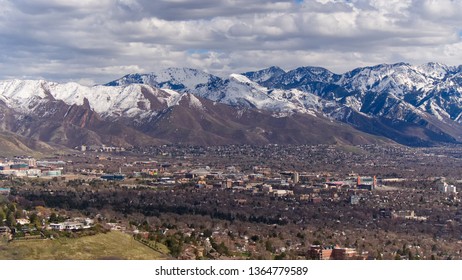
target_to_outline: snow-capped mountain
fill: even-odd
[[[291,113],[295,112],[304,113],[312,113],[319,110],[321,99],[315,95],[308,92],[303,92],[297,89],[292,89],[286,90],[270,88],[264,86],[250,79],[244,74],[232,74],[225,79],[211,75],[202,71],[188,68],[169,68],[162,71],[153,72],[149,74],[131,74],[106,84],[106,86],[125,86],[137,84],[143,84],[158,88],[184,93],[190,93],[200,97],[228,105],[259,109],[279,113]],[[255,73],[254,78],[263,81],[267,77],[273,77],[278,74],[283,75],[285,72],[281,69],[276,67],[272,67],[265,73],[260,71]]]
[[[271,80],[276,79],[281,76],[287,73],[282,69],[276,66],[274,66],[261,70],[243,73],[242,75],[247,77],[251,80],[261,84],[264,84]]]
[[[433,63],[417,66],[401,63],[390,65],[383,64],[371,67],[358,68],[341,75],[331,73],[324,69],[317,72],[321,75],[313,75],[313,68],[300,68],[294,72],[290,71],[286,75],[280,76],[271,85],[275,88],[297,88],[304,91],[312,92],[329,100],[333,100],[352,108],[357,111],[373,116],[381,116],[393,119],[405,120],[409,114],[424,117],[426,112],[442,120],[458,120],[460,116],[461,101],[460,96],[462,90],[460,80],[461,72],[455,67],[449,67],[441,64]]]
[[[365,129],[363,122],[368,119],[374,118],[383,122],[390,120],[400,123],[400,126],[408,126],[409,131],[415,130],[414,125],[423,130],[421,135],[444,135],[443,141],[454,142],[462,141],[460,126],[462,119],[462,103],[461,94],[462,90],[461,67],[454,67],[433,63],[415,66],[404,63],[397,63],[358,68],[343,74],[337,74],[320,67],[301,67],[287,72],[277,67],[239,74],[233,74],[225,78],[221,78],[193,70],[194,75],[180,75],[179,78],[173,77],[170,83],[151,75],[149,82],[137,81],[139,82],[162,87],[172,88],[171,84],[178,85],[181,80],[181,86],[175,88],[181,92],[187,92],[211,100],[231,105],[269,111],[282,116],[298,113],[307,113],[321,115],[348,123],[364,131],[376,133],[373,129]],[[351,118],[352,114],[365,120],[359,123]],[[433,137],[423,137],[423,142],[432,141]],[[194,76],[208,77],[197,81]],[[118,80],[109,84],[121,84]],[[405,144],[412,144],[410,140]],[[421,145],[420,140],[415,143]]]
[[[301,67],[287,72],[275,66],[266,69],[220,77],[196,69],[182,68],[170,68],[146,74],[130,74],[106,84],[89,87],[73,83],[57,83],[40,80],[18,80],[0,81],[0,129],[48,143],[56,143],[70,146],[95,143],[109,143],[123,145],[142,145],[171,142],[206,144],[247,143],[318,143],[339,141],[345,143],[365,143],[380,141],[359,131],[382,136],[407,145],[430,145],[438,143],[462,143],[462,67],[452,67],[436,63],[415,66],[403,63],[358,68],[343,74],[337,74],[320,67]]]
[[[11,80],[11,81],[0,81],[0,98],[8,107],[16,110],[22,113],[28,113],[39,110],[44,104],[54,100],[59,100],[69,105],[83,105],[87,102],[92,110],[104,117],[134,117],[141,118],[157,113],[162,110],[177,104],[184,94],[171,90],[163,90],[140,84],[128,84],[124,86],[111,87],[107,86],[95,86],[91,87],[85,86],[75,83],[69,83],[61,84],[39,80]]]
[[[169,88],[173,82],[163,83],[164,88],[160,89],[147,84],[131,83],[115,86],[100,85],[88,87],[73,83],[60,84],[46,81],[20,80],[0,81],[0,131],[13,133],[25,138],[48,143],[73,147],[81,145],[107,144],[123,146],[171,143],[186,143],[206,145],[252,143],[256,144],[277,143],[319,144],[324,143],[370,143],[379,141],[370,136],[312,114],[302,114],[296,117],[279,115],[267,110],[267,104],[275,103],[294,111],[303,110],[309,113],[302,104],[297,108],[284,101],[281,90],[275,90],[274,98],[266,99],[266,94],[271,94],[269,90],[252,82],[245,77],[237,74],[225,82],[224,93],[230,95],[223,101],[239,103],[238,92],[252,88],[247,99],[258,105],[262,110],[253,109],[248,106],[231,106],[183,91],[176,91]],[[197,85],[185,77],[182,81],[185,85]],[[319,101],[318,97],[311,95],[313,105]],[[296,90],[293,90],[293,94],[302,94]],[[201,89],[201,83],[196,87]]]
[[[202,85],[197,87],[193,90],[189,91],[195,95],[214,101],[234,106],[248,107],[273,112],[278,114],[283,113],[309,113],[313,114],[321,109],[322,101],[319,97],[311,93],[303,92],[297,89],[284,90],[280,89],[273,89],[265,87],[247,78],[246,76],[238,74],[231,74],[228,79],[210,85]]]
[[[213,83],[218,77],[208,74],[206,72],[195,69],[187,68],[167,68],[167,69],[149,73],[150,74],[129,74],[117,80],[104,84],[107,86],[124,86],[132,84],[145,84],[160,88],[165,88],[179,91],[187,89],[195,88],[199,85]]]

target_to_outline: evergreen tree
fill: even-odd
[[[16,226],[16,220],[13,212],[9,212],[6,219],[6,225],[10,227],[12,227]]]

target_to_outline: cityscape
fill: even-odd
[[[381,259],[461,259],[462,213],[459,209],[461,180],[459,172],[462,162],[460,147],[408,148],[398,145],[333,146],[329,145],[272,145],[262,146],[242,145],[209,147],[168,145],[139,148],[78,147],[70,154],[58,154],[40,159],[23,156],[3,160],[1,164],[2,225],[0,229],[4,244],[3,258],[15,258],[8,246],[25,246],[23,241],[80,239],[109,234],[122,234],[141,246],[153,251],[157,259],[348,259],[352,260]],[[110,255],[117,260],[125,256]]]
[[[462,0],[219,0],[122,0],[84,1],[0,0],[0,270],[4,278],[27,279],[39,277],[78,279],[228,279],[283,278],[288,280],[319,278],[368,279],[372,277],[431,279],[458,275],[462,255]]]

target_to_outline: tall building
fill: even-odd
[[[457,189],[454,185],[450,185],[443,179],[437,183],[437,187],[440,192],[447,193],[457,193]]]

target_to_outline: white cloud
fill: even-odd
[[[276,0],[271,1],[257,0],[201,0],[195,1],[108,0],[98,1],[76,0],[0,0],[0,37],[0,78],[21,77],[34,77],[52,80],[70,80],[103,83],[130,72],[148,72],[155,69],[173,66],[182,67],[193,67],[224,75],[276,65],[289,69],[307,65],[322,66],[336,72],[343,72],[359,66],[402,61],[418,64],[430,61],[436,61],[453,65],[462,60],[460,30],[462,23],[458,11],[462,10],[462,1],[438,0],[352,0],[348,1],[332,0],[303,2]]]

